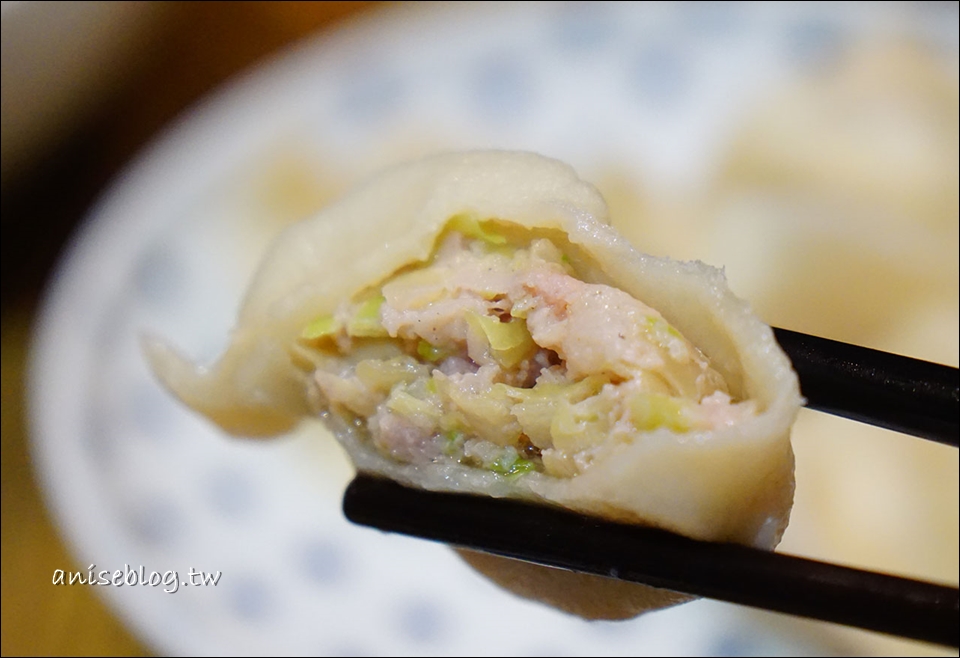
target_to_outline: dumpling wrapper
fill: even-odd
[[[604,446],[587,470],[571,478],[556,478],[537,472],[514,478],[456,463],[404,464],[380,454],[371,444],[364,428],[328,412],[321,415],[359,469],[425,489],[526,498],[616,520],[654,525],[697,539],[734,542],[771,549],[778,543],[789,519],[794,487],[790,428],[802,403],[795,373],[770,331],[728,288],[722,271],[699,262],[678,262],[639,253],[608,225],[607,208],[596,188],[580,180],[570,166],[532,153],[480,151],[439,155],[384,171],[312,218],[287,229],[270,248],[244,300],[228,350],[211,368],[198,367],[158,339],[145,340],[145,350],[158,377],[184,402],[234,435],[272,436],[291,430],[303,417],[315,415],[307,395],[309,373],[296,365],[292,352],[304,326],[370,286],[380,283],[404,266],[428,259],[449,218],[465,213],[564,236],[580,279],[621,289],[655,309],[709,358],[736,398],[755,400],[759,413],[734,426],[679,434],[663,427],[636,435],[635,440]],[[621,618],[684,599],[677,593],[476,554],[467,561],[502,585],[586,617]]]

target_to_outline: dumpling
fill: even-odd
[[[608,226],[606,206],[597,191],[562,163],[532,153],[480,151],[435,156],[386,171],[310,219],[288,229],[271,248],[246,297],[227,351],[211,368],[199,368],[160,341],[145,342],[154,371],[180,399],[233,434],[272,436],[290,429],[306,416],[322,417],[359,468],[424,488],[532,499],[615,520],[653,525],[696,538],[774,548],[786,527],[793,496],[793,457],[788,433],[802,401],[795,374],[768,327],[728,290],[722,271],[696,262],[678,262],[640,254]],[[619,618],[681,599],[674,593],[480,555],[467,561],[507,587],[587,617]]]

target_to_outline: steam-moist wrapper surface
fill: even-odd
[[[145,341],[146,352],[157,375],[181,400],[232,434],[270,436],[291,430],[302,418],[320,415],[346,449],[359,470],[381,474],[405,484],[435,490],[515,497],[548,503],[613,520],[654,525],[700,540],[731,541],[772,550],[786,528],[793,497],[793,457],[788,434],[802,401],[795,373],[770,331],[727,287],[722,271],[698,262],[679,262],[640,253],[609,227],[606,206],[598,191],[563,163],[530,153],[482,151],[439,155],[384,171],[311,218],[287,229],[271,247],[248,290],[226,352],[212,367],[197,366],[157,339]],[[334,315],[341,304],[404,269],[429,261],[452,218],[464,216],[496,221],[560,242],[580,281],[617,288],[654,309],[709,359],[710,367],[721,375],[733,399],[752,401],[756,412],[734,423],[684,431],[665,426],[619,435],[593,449],[589,466],[566,478],[539,472],[507,474],[447,460],[407,463],[390,457],[372,443],[367,425],[318,397],[309,372],[296,358],[304,327],[319,317]],[[618,618],[679,600],[678,596],[595,577],[483,558],[468,560],[477,568],[522,594],[588,617]],[[570,581],[570,600],[564,600],[549,583]],[[611,595],[624,605],[609,604]]]

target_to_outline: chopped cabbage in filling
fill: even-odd
[[[710,366],[709,360],[655,310],[617,288],[580,281],[569,260],[551,239],[531,236],[519,243],[496,231],[496,224],[458,215],[450,221],[429,262],[407,268],[305,327],[300,340],[312,353],[310,361],[317,390],[331,408],[365,422],[377,450],[394,459],[413,464],[450,460],[513,477],[535,472],[570,478],[588,468],[597,449],[611,442],[631,442],[661,427],[678,434],[736,424],[757,413],[755,402],[733,400],[722,376]]]

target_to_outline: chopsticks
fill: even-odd
[[[960,394],[958,369],[938,364],[778,328],[774,328],[775,337],[791,360],[800,380],[802,392],[811,408],[957,447],[960,434]]]
[[[697,541],[659,529],[609,522],[550,506],[506,499],[412,489],[381,478],[360,473],[348,487],[343,500],[344,513],[352,522],[545,565],[611,577],[735,603],[957,647],[960,641],[960,589],[872,572],[737,545]],[[773,331],[799,374],[802,392],[813,408],[957,447],[960,401],[958,369],[781,329]]]
[[[347,518],[355,523],[545,565],[636,582],[710,598],[958,647],[958,589],[731,544],[704,542],[654,528],[608,522],[550,506],[505,499],[413,489],[379,477],[359,474],[346,489],[342,508]]]

